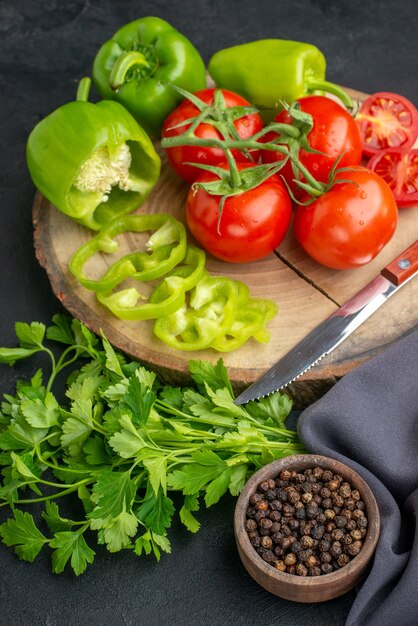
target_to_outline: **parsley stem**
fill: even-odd
[[[80,482],[60,492],[47,496],[37,498],[29,499],[19,499],[14,502],[14,504],[30,504],[35,503],[44,502],[58,498],[62,497],[75,491],[76,491],[81,484],[87,484],[92,482],[92,479],[87,479]],[[9,505],[8,501],[0,504],[1,506]]]

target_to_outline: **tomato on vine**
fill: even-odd
[[[362,166],[358,166],[336,173],[333,186],[310,204],[297,206],[294,222],[294,232],[299,243],[308,255],[321,264],[332,269],[346,269],[358,267],[370,262],[391,239],[397,226],[398,212],[395,199],[390,188],[381,176]]]
[[[337,166],[342,167],[360,164],[362,156],[362,139],[355,120],[345,108],[335,101],[325,96],[314,95],[301,98],[298,101],[301,111],[311,116],[313,125],[306,135],[306,144],[297,139],[299,160],[314,177],[318,181],[326,183],[337,158],[340,158]],[[289,159],[280,171],[293,193],[299,195],[298,187],[293,181],[296,177],[305,182],[304,176],[295,175]],[[264,149],[261,153],[261,160],[266,163],[273,163],[284,159],[284,154]],[[292,110],[282,110],[275,118],[275,123],[292,124]],[[272,131],[263,136],[262,142],[273,141],[278,135]]]
[[[163,140],[172,137],[176,137],[184,133],[192,126],[194,120],[199,121],[193,133],[199,139],[222,140],[229,136],[235,139],[247,140],[263,129],[263,120],[250,103],[239,95],[227,90],[210,88],[188,95],[166,119],[163,126],[162,135]],[[166,155],[172,167],[180,177],[191,183],[201,174],[201,170],[190,163],[215,166],[225,161],[225,151],[218,147],[212,147],[184,145],[165,148]],[[233,157],[238,161],[247,161],[251,159],[256,162],[259,154],[257,150],[242,151],[238,150],[232,150]],[[230,135],[231,129],[235,136]],[[213,111],[208,112],[211,106]]]
[[[233,263],[242,263],[258,260],[269,255],[282,241],[290,225],[292,214],[291,200],[287,191],[278,176],[274,174],[253,188],[228,196],[222,201],[222,196],[210,193],[203,187],[220,179],[216,173],[207,171],[201,174],[189,191],[186,204],[186,217],[189,230],[202,247],[216,258]],[[237,163],[237,169],[241,173],[245,170],[253,170],[252,165],[248,163]],[[228,169],[228,164],[224,163],[221,168]]]

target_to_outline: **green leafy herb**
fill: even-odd
[[[291,408],[291,399],[278,393],[246,406],[236,406],[228,373],[221,359],[215,365],[192,359],[188,365],[193,384],[186,388],[163,385],[155,374],[115,350],[105,336],[97,337],[77,320],[57,314],[51,325],[16,323],[17,348],[0,348],[0,362],[10,364],[43,351],[51,360],[50,372],[38,370],[29,381],[18,381],[14,396],[5,393],[0,412],[0,507],[10,507],[11,517],[0,526],[0,537],[22,559],[32,562],[45,546],[51,550],[52,571],[59,574],[69,565],[78,576],[94,561],[95,553],[89,543],[95,539],[112,553],[128,548],[137,556],[153,554],[157,560],[171,549],[168,532],[176,512],[171,492],[180,492],[184,498],[177,514],[185,527],[194,534],[201,527],[196,515],[203,501],[207,507],[214,505],[228,492],[237,497],[251,473],[267,462],[289,454],[304,452],[296,433],[285,428],[285,420]],[[84,510],[79,520],[61,516],[58,504],[68,493],[77,496]],[[67,384],[62,403],[54,393],[56,377],[67,370]],[[19,507],[31,504],[44,508],[38,520]]]

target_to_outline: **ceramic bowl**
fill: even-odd
[[[339,596],[347,592],[360,582],[369,567],[380,534],[380,519],[378,507],[372,492],[361,476],[348,466],[328,457],[308,454],[306,455],[292,455],[268,464],[254,474],[247,482],[237,501],[234,518],[234,529],[238,551],[243,564],[250,576],[260,585],[273,594],[288,600],[309,603],[325,601]],[[360,551],[347,565],[331,573],[304,577],[276,570],[273,566],[263,560],[251,544],[244,526],[250,497],[257,489],[258,484],[269,478],[275,479],[283,469],[302,471],[315,466],[319,466],[341,476],[360,492],[361,497],[365,504],[365,508],[368,519],[368,531]]]

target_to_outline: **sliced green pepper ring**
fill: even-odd
[[[206,256],[204,251],[193,246],[188,246],[186,255],[181,265],[179,265],[172,270],[165,279],[172,277],[177,277],[181,279],[181,287],[184,292],[191,290],[197,284],[198,280],[202,277],[205,272],[205,266]],[[163,280],[153,291],[150,296],[150,302],[155,303],[159,302],[166,296],[164,296],[166,288]]]
[[[226,352],[234,350],[242,346],[246,341],[252,337],[261,343],[266,343],[270,338],[270,332],[266,327],[267,322],[273,318],[278,312],[278,308],[275,302],[263,299],[249,299],[246,303],[242,303],[242,306],[238,306],[237,314],[229,329],[224,335],[216,337],[210,346],[217,351]]]
[[[177,267],[156,286],[146,303],[138,304],[138,301],[146,298],[134,287],[121,290],[116,292],[112,290],[98,291],[96,295],[99,302],[105,306],[116,316],[121,319],[139,321],[137,320],[154,319],[171,315],[181,308],[185,301],[185,292],[195,286],[205,271],[205,253],[190,245],[182,265]]]
[[[131,277],[137,280],[146,281],[159,278],[171,270],[185,258],[187,247],[186,231],[183,224],[168,214],[130,214],[118,217],[110,222],[93,237],[79,248],[70,259],[69,270],[79,281],[85,287],[94,291],[111,290],[124,279]],[[125,232],[143,232],[154,231],[145,246],[151,252],[134,252],[124,256],[111,265],[99,280],[88,278],[84,272],[84,266],[95,254],[103,252],[107,254],[115,253],[118,249],[119,245],[115,238]]]
[[[238,299],[238,288],[237,281],[223,277],[212,277],[206,272],[191,292],[190,299],[190,307],[185,302],[182,307],[172,314],[156,320],[154,327],[154,334],[163,341],[172,347],[180,350],[189,351],[201,350],[209,347],[217,336],[225,333],[232,324],[236,311]]]

